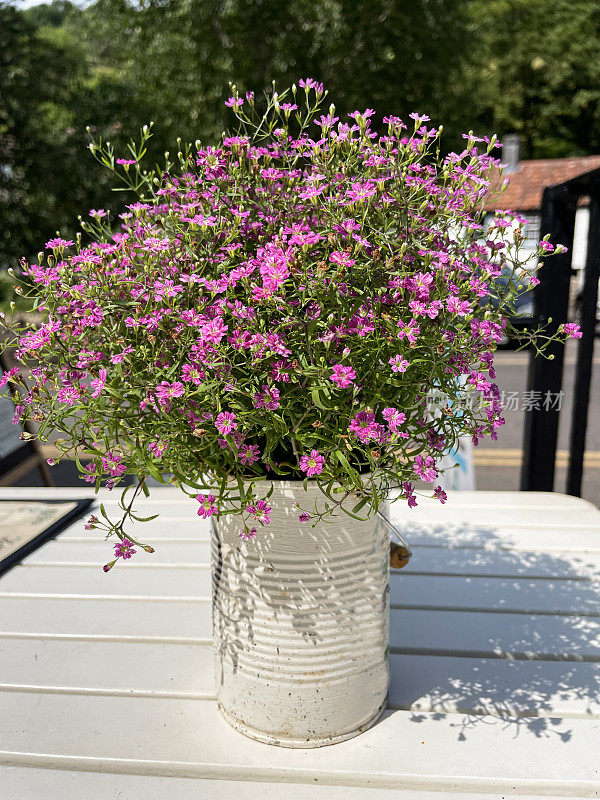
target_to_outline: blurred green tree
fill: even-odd
[[[583,0],[475,0],[471,4],[469,29],[473,44],[464,63],[464,79],[470,93],[473,120],[481,129],[494,130],[502,136],[512,131],[521,134],[524,156],[529,158],[552,157],[597,153],[600,147],[600,4]]]

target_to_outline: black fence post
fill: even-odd
[[[567,494],[581,496],[581,492],[592,368],[593,360],[598,290],[598,282],[600,278],[600,198],[595,192],[590,199],[589,224],[582,304],[580,320],[582,337],[578,345],[570,439],[570,453],[567,480]]]
[[[563,369],[564,345],[552,342],[545,352],[553,356],[553,360],[535,356],[535,349],[531,352],[528,375],[528,388],[539,404],[525,414],[522,469],[520,489],[530,491],[553,491],[554,483],[556,449],[560,409],[552,399],[560,397]],[[560,324],[567,322],[568,303],[571,274],[571,258],[577,197],[569,192],[565,186],[546,188],[543,195],[541,227],[542,236],[550,233],[550,240],[554,245],[561,244],[567,248],[567,252],[546,257],[539,273],[540,284],[534,292],[535,316],[538,323],[545,326],[548,333],[553,334]]]

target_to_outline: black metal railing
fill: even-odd
[[[580,196],[590,197],[590,209],[584,284],[579,322],[583,335],[578,343],[570,436],[570,448],[567,479],[567,492],[578,497],[581,493],[593,358],[600,265],[600,168],[566,182],[546,188],[543,195],[541,235],[550,234],[551,243],[564,245],[568,252],[555,254],[544,259],[539,274],[540,283],[534,294],[536,321],[546,325],[550,334],[567,321],[572,270],[571,265],[576,212]],[[560,406],[548,408],[542,404],[525,415],[521,490],[553,491]],[[553,342],[546,351],[554,357],[550,360],[531,354],[528,375],[528,389],[540,397],[559,396],[562,388],[564,360],[564,345]]]

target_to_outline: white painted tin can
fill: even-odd
[[[307,510],[313,508],[316,499],[322,507],[324,497],[310,482],[306,493],[301,482],[276,482],[269,503],[272,507],[271,524],[260,528],[254,540],[241,541],[242,520],[234,514],[212,523],[213,621],[217,697],[220,710],[231,725],[249,737],[278,746],[302,748],[332,744],[359,734],[376,722],[385,708],[389,678],[388,652],[389,634],[389,532],[379,516],[367,522],[356,521],[342,512],[330,523],[300,523],[294,500]]]

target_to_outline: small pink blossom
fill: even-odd
[[[404,413],[393,407],[388,407],[383,410],[382,415],[387,422],[389,427],[392,432],[397,432],[398,428],[406,421],[406,416]]]
[[[242,464],[247,465],[251,465],[259,460],[260,450],[257,445],[253,445],[243,444],[238,451],[238,456]]]
[[[393,372],[398,373],[405,373],[410,363],[400,355],[397,355],[389,359],[389,363],[391,366]]]
[[[266,385],[262,385],[262,391],[256,393],[253,395],[255,408],[264,408],[268,410],[276,410],[280,405],[280,395],[279,390],[275,387],[270,387]]]
[[[236,415],[230,412],[222,412],[216,417],[215,426],[219,432],[224,436],[228,435],[237,428]]]
[[[103,390],[106,383],[107,374],[107,370],[102,367],[99,371],[99,377],[91,382],[90,385],[93,390],[91,393],[91,398],[97,398]]]
[[[119,542],[114,545],[115,555],[118,558],[128,559],[132,557],[137,551],[134,549],[133,544],[129,539],[125,537]]]
[[[324,457],[320,455],[319,451],[315,449],[310,451],[310,455],[305,455],[301,457],[299,465],[302,470],[310,477],[321,474],[323,470],[323,466],[325,463]]]
[[[581,339],[583,334],[581,330],[579,325],[572,323],[566,323],[564,326],[564,332],[569,336],[567,337]]]
[[[443,505],[447,500],[447,495],[445,491],[443,490],[441,486],[438,486],[434,488],[434,497],[439,500]]]
[[[353,385],[353,380],[356,376],[355,370],[351,367],[339,364],[332,367],[333,372],[330,376],[330,380],[338,385],[339,388],[346,388]]]
[[[270,523],[271,519],[271,508],[264,500],[259,500],[252,504],[246,505],[246,512],[252,515],[252,517],[262,525],[266,525]]]
[[[424,458],[420,454],[415,458],[414,473],[428,483],[432,482],[436,479],[438,472],[435,466],[435,459],[431,456],[427,456]]]
[[[206,494],[198,494],[195,498],[200,504],[197,514],[203,518],[208,518],[212,516],[217,515],[218,511],[217,505],[215,503],[216,497],[212,494],[204,495]]]

